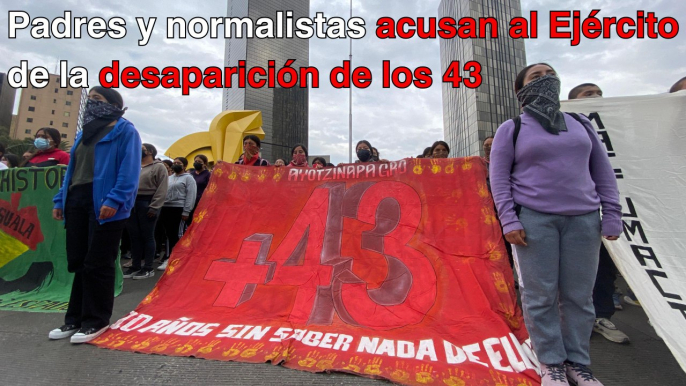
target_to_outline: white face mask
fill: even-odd
[[[0,163],[5,164],[3,165],[9,166],[8,163],[8,161],[2,160],[4,161],[0,161]]]
[[[37,149],[42,150],[47,150],[49,147],[50,149],[50,142],[48,139],[42,138],[36,138],[34,141],[34,145]]]

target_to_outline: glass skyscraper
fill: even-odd
[[[225,88],[222,102],[223,110],[258,110],[262,112],[263,126],[266,135],[262,143],[262,157],[272,162],[279,158],[289,161],[291,147],[297,144],[308,144],[308,90],[297,86],[289,89],[281,88]],[[309,66],[309,40],[296,38],[259,39],[255,38],[234,38],[226,39],[225,50],[225,66],[230,67],[237,66],[240,60],[246,60],[246,68],[257,66],[267,68],[269,60],[275,60],[277,72],[290,58],[296,61],[291,67],[296,68]],[[309,16],[310,0],[228,0],[228,17],[249,17],[253,20],[263,17],[276,18],[277,11],[293,11],[293,20]],[[235,74],[232,84],[238,82]]]
[[[485,138],[494,134],[499,125],[519,114],[519,108],[513,87],[517,72],[526,65],[524,40],[510,38],[508,34],[510,18],[521,16],[520,0],[442,0],[439,6],[439,17],[451,17],[458,21],[461,17],[494,17],[499,21],[498,39],[440,39],[441,64],[444,73],[452,61],[460,61],[462,68],[467,61],[478,61],[482,66],[482,84],[474,90],[463,86],[454,89],[450,83],[442,83],[444,130],[444,136],[451,149],[451,156],[455,157],[483,155],[482,144]]]

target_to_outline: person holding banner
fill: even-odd
[[[200,154],[194,157],[193,170],[190,174],[194,179],[196,183],[197,190],[196,199],[196,207],[203,194],[209,182],[212,173],[208,170],[208,166],[209,162],[207,156]]]
[[[357,163],[361,162],[362,163],[371,162],[375,162],[373,161],[372,148],[373,148],[370,142],[365,140],[361,140],[357,143],[356,148],[356,154],[358,158]]]
[[[315,157],[312,164],[314,168],[319,169],[321,169],[327,167],[327,163],[325,159],[321,157]]]
[[[190,173],[196,183],[196,197],[194,206],[190,213],[188,220],[186,221],[186,225],[190,226],[193,220],[195,211],[209,182],[212,173],[208,169],[209,160],[206,155],[200,154],[194,157],[193,169]]]
[[[568,377],[577,385],[601,385],[588,368],[591,362],[589,353],[590,339],[595,319],[592,297],[598,263],[601,235],[610,240],[616,240],[622,230],[621,213],[617,183],[605,149],[587,118],[561,113],[560,108],[560,80],[552,67],[543,62],[525,67],[516,78],[515,91],[523,111],[520,116],[501,125],[496,133],[491,151],[490,179],[494,199],[507,241],[515,246],[525,320],[535,352],[542,366],[542,386],[568,385]],[[602,206],[602,224],[599,211]]]
[[[288,166],[290,167],[309,168],[308,157],[308,153],[307,149],[304,145],[298,144],[292,148],[292,160]]]
[[[625,333],[618,329],[611,319],[615,312],[615,303],[614,298],[617,269],[610,255],[605,246],[601,244],[598,269],[595,283],[593,291],[593,301],[596,317],[593,331],[613,342],[622,344],[631,342],[629,338]],[[602,98],[603,92],[596,84],[590,83],[584,83],[573,88],[568,95],[568,100],[595,98]]]
[[[58,148],[61,142],[61,133],[55,128],[46,127],[38,130],[35,135],[34,145],[37,150],[31,157],[26,160],[24,164],[25,167],[48,167],[58,165],[68,165],[70,157],[68,153]]]
[[[269,166],[269,162],[266,160],[261,158],[259,153],[261,146],[261,142],[259,138],[255,135],[249,135],[244,138],[243,143],[243,148],[244,152],[243,154],[236,163],[237,164],[249,166]]]
[[[449,145],[446,142],[442,141],[437,141],[432,145],[431,150],[431,156],[433,159],[448,158],[450,151]]]
[[[590,83],[585,83],[574,87],[568,94],[568,99],[571,100],[578,99],[601,98],[603,97],[603,93],[601,89],[596,84]]]
[[[141,165],[141,142],[138,132],[132,123],[122,117],[125,111],[122,97],[117,91],[99,86],[90,89],[83,119],[83,130],[78,134],[71,151],[70,160],[62,186],[54,199],[53,219],[65,221],[68,270],[75,274],[64,325],[49,332],[49,339],[63,339],[71,336],[71,343],[83,343],[93,340],[108,328],[113,309],[115,285],[115,265],[122,233],[135,201]]]

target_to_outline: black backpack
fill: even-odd
[[[512,119],[515,125],[513,136],[513,147],[517,147],[516,146],[517,139],[521,128],[521,116],[518,116]],[[576,113],[563,113],[573,117],[575,119],[585,127],[585,125],[580,116]]]

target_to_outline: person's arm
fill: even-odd
[[[195,200],[197,192],[197,186],[194,179],[190,174],[186,174],[186,194],[182,216],[187,217],[193,209],[195,204]]]
[[[157,215],[162,206],[164,205],[168,187],[167,178],[168,178],[166,168],[161,164],[157,164],[152,166],[155,170],[154,178],[157,188],[154,194],[149,207],[148,212],[149,215]]]
[[[518,218],[514,208],[515,204],[512,195],[510,178],[512,169],[514,162],[515,151],[513,141],[514,121],[508,120],[499,127],[494,138],[491,151],[489,171],[490,184],[492,193],[503,229],[504,234],[517,230],[522,230],[523,227]]]
[[[591,123],[586,117],[581,116],[583,125],[591,140],[592,145],[589,166],[591,176],[596,186],[596,191],[601,201],[602,215],[602,222],[601,227],[603,236],[608,237],[616,237],[621,234],[623,227],[621,218],[622,212],[617,181],[605,147],[600,140]]]
[[[63,207],[64,203],[63,201],[65,188],[66,190],[71,182],[66,180],[67,178],[67,173],[65,173],[64,179],[60,188],[57,194],[53,198],[54,207],[53,208],[53,218],[56,220],[63,220]],[[71,149],[70,152],[74,153],[80,134],[75,139],[74,145]],[[69,171],[69,162],[67,162],[67,171]],[[69,161],[72,159],[70,154]]]
[[[138,133],[134,126],[127,121],[123,124],[131,126],[124,129],[124,132],[119,140],[118,149],[120,156],[120,163],[117,167],[117,173],[115,185],[105,196],[104,206],[118,210],[123,204],[136,196],[139,181],[141,165],[140,156],[142,143]]]
[[[65,187],[64,183],[56,195],[53,198],[53,204],[54,202],[52,218],[56,220],[63,220],[63,196]]]
[[[63,184],[60,188],[57,194],[53,197],[54,209],[63,209],[63,199],[64,189],[66,189],[66,183],[63,183]]]

